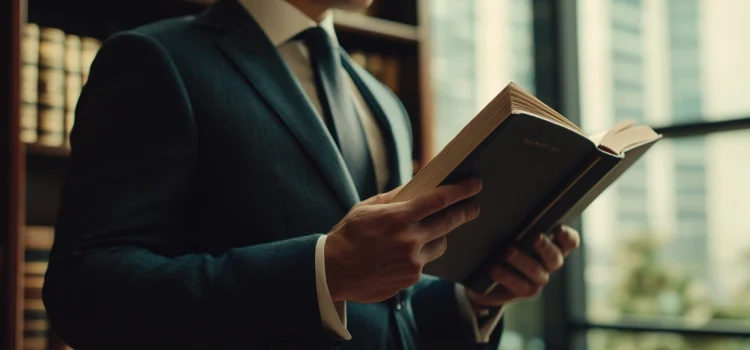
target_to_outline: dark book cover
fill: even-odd
[[[481,204],[481,215],[476,219],[458,228],[448,235],[448,249],[442,257],[426,265],[424,273],[463,283],[467,287],[478,292],[489,292],[494,286],[489,273],[490,267],[502,259],[502,254],[511,244],[529,234],[551,231],[555,226],[575,218],[619,175],[613,169],[624,171],[628,166],[618,166],[626,157],[629,166],[643,154],[648,147],[638,147],[631,157],[616,156],[599,149],[596,144],[585,136],[571,129],[538,117],[526,114],[511,114],[451,174],[442,184],[450,183],[472,176],[479,176],[483,182],[483,189],[476,199]]]

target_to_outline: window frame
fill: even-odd
[[[651,323],[624,321],[609,323],[589,321],[586,317],[586,285],[584,280],[585,258],[585,245],[567,258],[565,267],[555,274],[541,296],[544,313],[542,317],[543,335],[547,349],[587,349],[587,332],[591,330],[606,330],[641,333],[650,332],[666,332],[689,336],[698,336],[749,339],[750,335],[747,328],[726,327],[713,324],[700,328],[685,327],[657,322]],[[578,61],[577,0],[533,0],[534,29],[533,40],[536,95],[541,100],[567,117],[576,124],[580,123],[580,90]],[[717,121],[700,121],[660,126],[654,129],[666,139],[674,139],[741,130],[750,130],[750,116],[738,116],[734,118]],[[570,225],[579,230],[584,241],[586,233],[581,230],[581,218]]]

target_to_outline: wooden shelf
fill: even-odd
[[[417,26],[397,22],[378,18],[365,15],[341,11],[335,11],[334,20],[337,30],[346,32],[359,34],[367,36],[387,39],[404,42],[415,43],[419,42],[419,32]]]
[[[337,30],[369,36],[405,42],[411,42],[415,43],[419,41],[419,35],[417,26],[402,23],[361,14],[338,10],[334,12],[334,19]],[[218,0],[180,0],[176,3],[209,7]]]
[[[67,158],[70,153],[70,149],[66,147],[58,146],[48,146],[36,144],[26,144],[25,146],[27,155],[36,156]]]

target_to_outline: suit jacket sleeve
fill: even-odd
[[[195,209],[194,192],[199,190],[198,144],[196,127],[191,105],[177,69],[165,48],[155,38],[131,32],[116,35],[104,44],[95,61],[77,108],[76,125],[71,138],[72,150],[62,194],[55,241],[43,291],[43,298],[54,330],[75,349],[190,348],[227,348],[259,342],[324,337],[317,303],[314,258],[317,234],[281,241],[208,254],[191,245],[191,214]],[[253,229],[249,222],[247,235]]]

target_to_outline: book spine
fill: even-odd
[[[83,85],[87,82],[91,66],[92,63],[98,51],[101,46],[101,42],[95,38],[87,37],[81,37],[81,58],[82,80]]]
[[[377,79],[383,83],[383,78],[384,62],[383,57],[378,54],[372,53],[367,55],[366,69]]]
[[[369,53],[366,54],[361,51],[353,51],[349,54],[355,62],[366,70],[377,79],[389,88],[397,95],[399,91],[400,67],[400,61],[398,57],[390,56],[384,56],[379,54]]]
[[[66,36],[65,45],[65,135],[65,144],[69,145],[69,136],[73,126],[75,115],[75,108],[82,89],[83,72],[82,71],[82,47],[81,38],[75,35],[70,34]]]
[[[361,67],[366,69],[367,67],[367,56],[364,52],[360,51],[351,51],[350,55],[353,61],[359,65]]]
[[[42,298],[42,289],[48,264],[49,254],[53,243],[54,231],[52,227],[32,226],[27,226],[24,231],[25,243],[25,256],[23,268],[24,280],[24,305],[23,350],[47,350],[49,345],[49,324]]]
[[[40,33],[39,58],[38,113],[38,128],[39,132],[38,143],[49,146],[62,146],[64,139],[65,101],[65,74],[64,70],[65,60],[64,50],[65,46],[65,34],[62,30],[54,28],[41,28]]]
[[[391,89],[394,93],[398,95],[399,91],[399,85],[400,63],[399,59],[396,57],[390,56],[383,59],[382,82]]]
[[[20,89],[21,103],[19,116],[20,132],[20,141],[27,143],[32,143],[36,142],[38,138],[37,129],[38,74],[39,44],[40,29],[36,24],[30,23],[25,26],[23,39],[21,45],[21,61],[22,65],[20,75]]]
[[[41,292],[44,279],[43,275],[33,275],[25,274],[24,279],[24,310],[23,349],[28,350],[47,350],[49,343],[48,339],[49,331],[49,324],[41,297]]]

